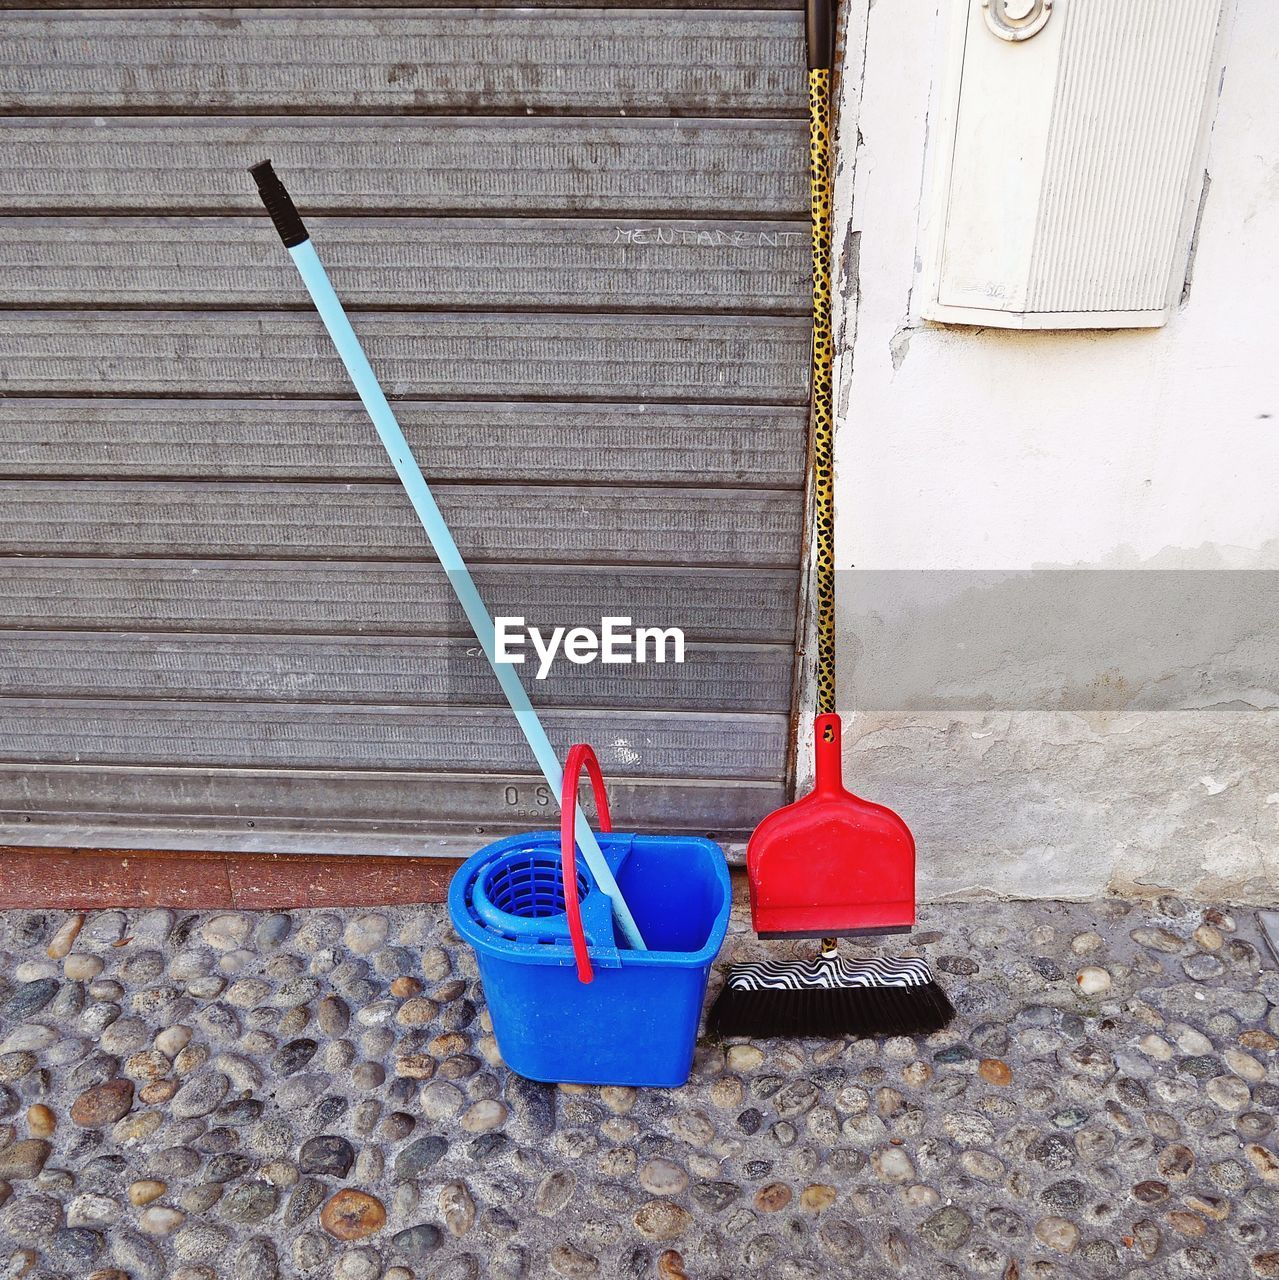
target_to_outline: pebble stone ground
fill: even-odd
[[[912,943],[931,956],[961,1013],[954,1026],[925,1040],[702,1043],[687,1088],[649,1091],[531,1085],[503,1069],[468,952],[454,938],[442,908],[263,914],[173,912],[7,913],[0,923],[0,1275],[38,1280],[222,1280],[528,1277],[905,1277],[1057,1280],[1066,1277],[1279,1277],[1279,977],[1248,913],[1165,898],[1156,903],[946,905],[927,909]],[[724,959],[761,953],[739,911]]]

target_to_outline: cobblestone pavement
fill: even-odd
[[[1248,913],[1162,900],[1157,904],[973,904],[928,908],[914,940],[934,961],[961,1015],[952,1029],[924,1040],[703,1043],[689,1087],[670,1091],[538,1086],[516,1079],[500,1065],[469,953],[453,937],[442,909],[256,915],[176,912],[7,913],[0,928],[0,1276],[113,1280],[314,1277],[360,1280],[497,1276],[830,1277],[1279,1277],[1279,978]],[[724,958],[762,953],[738,913]]]

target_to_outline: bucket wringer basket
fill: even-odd
[[[475,951],[498,1046],[507,1065],[519,1074],[538,1081],[665,1087],[681,1085],[688,1079],[710,968],[726,936],[731,897],[727,865],[721,848],[709,839],[687,836],[653,836],[613,833],[599,765],[589,745],[571,748],[564,773],[562,830],[515,835],[483,847],[456,871],[449,890],[449,910],[454,929]],[[619,943],[610,902],[576,858],[573,828],[578,778],[584,764],[591,778],[602,832],[598,843],[649,949],[636,950]]]

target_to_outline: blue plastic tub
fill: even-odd
[[[724,853],[713,841],[696,837],[600,834],[599,842],[649,950],[637,951],[617,947],[610,903],[579,863],[577,879],[581,913],[595,975],[590,983],[579,981],[565,909],[559,832],[521,834],[486,846],[459,868],[451,882],[448,907],[455,930],[474,948],[498,1046],[507,1065],[520,1075],[538,1081],[666,1087],[682,1085],[688,1079],[710,967],[725,939],[732,896]]]

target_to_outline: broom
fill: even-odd
[[[814,959],[733,964],[707,1021],[712,1034],[756,1036],[923,1035],[947,1025],[955,1012],[924,959],[845,959],[838,954],[834,934],[899,932],[914,925],[914,842],[905,822],[891,810],[851,795],[841,784],[840,718],[835,714],[834,533],[833,492],[833,362],[831,256],[831,74],[834,50],[834,0],[808,0],[807,26],[813,299],[811,476],[813,485],[818,660],[815,777],[813,793],[765,818],[752,836],[747,855],[753,922],[761,937],[823,936],[819,954]]]

